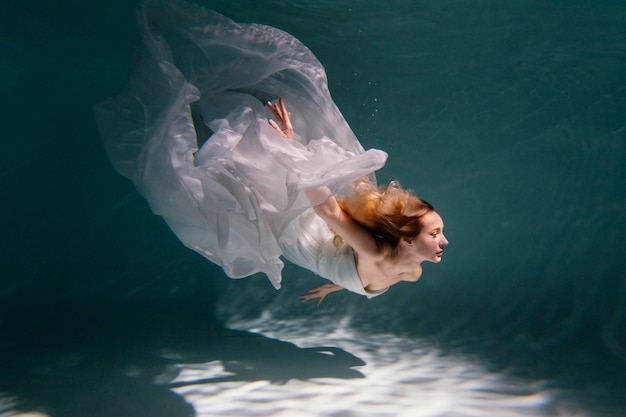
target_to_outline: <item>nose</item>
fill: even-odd
[[[448,245],[449,242],[446,237],[442,234],[442,241],[440,243],[440,247],[443,248],[443,247]]]

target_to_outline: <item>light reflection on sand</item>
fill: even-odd
[[[543,381],[530,382],[490,372],[462,357],[447,355],[418,341],[390,335],[357,334],[346,322],[338,323],[332,332],[317,330],[306,320],[278,321],[269,317],[263,317],[255,321],[230,323],[229,327],[262,334],[268,337],[288,341],[300,347],[334,346],[350,353],[366,363],[356,368],[364,377],[347,379],[327,378],[292,379],[279,384],[268,380],[246,381],[226,381],[230,373],[220,361],[198,364],[181,364],[181,373],[173,383],[175,391],[192,404],[199,416],[364,416],[451,417],[582,416],[586,414],[560,402]],[[194,381],[218,381],[225,377],[225,382],[194,384]],[[277,365],[284,358],[276,357]]]

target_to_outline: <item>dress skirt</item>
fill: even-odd
[[[139,14],[139,43],[127,84],[121,94],[95,106],[96,121],[112,164],[120,174],[131,180],[156,214],[160,215],[183,243],[221,267],[232,279],[265,273],[275,288],[280,288],[283,248],[281,238],[287,227],[311,210],[303,191],[308,187],[327,186],[337,195],[349,192],[352,181],[365,175],[375,182],[373,172],[384,165],[387,155],[381,150],[364,150],[331,98],[324,69],[309,49],[288,33],[272,27],[256,24],[239,24],[215,12],[177,0],[146,1]],[[296,140],[285,140],[267,123],[271,115],[265,103],[283,97],[292,116]]]

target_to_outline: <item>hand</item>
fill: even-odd
[[[319,298],[319,300],[316,305],[319,306],[327,295],[333,292],[338,291],[344,288],[340,286],[335,284],[327,283],[318,286],[313,288],[309,290],[309,293],[300,297],[302,303],[314,299]]]
[[[270,119],[269,124],[283,137],[289,139],[294,139],[293,129],[290,118],[291,113],[287,111],[286,106],[283,99],[279,98],[277,105],[268,101],[267,105],[280,125],[280,126],[274,121]]]

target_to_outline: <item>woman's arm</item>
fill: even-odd
[[[373,235],[363,227],[354,221],[346,212],[342,210],[331,190],[323,186],[305,190],[305,194],[311,203],[316,213],[326,222],[330,229],[342,238],[359,256],[364,256],[375,257],[379,255],[379,250]]]

